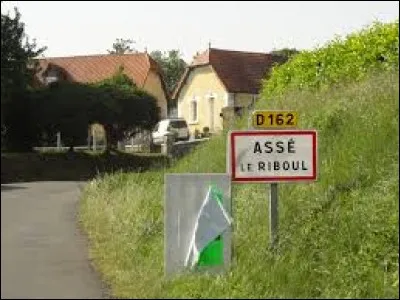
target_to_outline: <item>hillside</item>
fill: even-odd
[[[340,76],[314,87],[311,81],[321,77],[309,78],[310,88],[305,88],[300,79],[284,84],[277,79],[282,69],[277,69],[272,73],[271,82],[275,80],[280,87],[274,89],[265,84],[264,99],[257,104],[257,109],[291,109],[299,112],[299,128],[318,130],[319,179],[316,183],[280,184],[279,190],[280,208],[280,235],[279,254],[273,255],[268,250],[268,206],[266,198],[267,184],[233,184],[234,253],[232,270],[222,276],[189,276],[166,281],[163,277],[163,187],[164,173],[220,173],[226,171],[226,135],[215,137],[186,157],[178,161],[172,168],[142,173],[116,174],[94,180],[86,188],[81,206],[80,220],[91,241],[90,255],[117,297],[170,298],[357,298],[399,298],[399,203],[398,199],[399,157],[399,80],[398,59],[390,64],[371,64],[371,68],[364,68],[361,76]],[[237,128],[247,128],[246,116],[237,123]],[[361,59],[349,67],[364,65]],[[292,60],[303,59],[300,54]]]
[[[319,93],[305,93],[289,95],[269,104],[272,109],[290,108],[299,111],[299,128],[316,128],[319,133],[319,181],[311,184],[280,184],[280,256],[274,257],[265,249],[268,241],[266,186],[259,184],[237,185],[233,186],[235,256],[232,271],[224,277],[201,277],[183,278],[168,282],[163,282],[163,172],[151,172],[143,174],[120,174],[97,180],[87,187],[82,207],[82,221],[92,241],[91,257],[119,297],[162,297],[297,297],[398,297],[398,158],[399,78],[396,72],[373,74],[365,81]],[[182,172],[225,172],[225,136],[215,139],[179,162],[175,167],[164,171],[169,173]]]

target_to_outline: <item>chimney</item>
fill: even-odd
[[[193,59],[195,59],[199,56],[199,52],[197,50],[196,53],[193,57]]]

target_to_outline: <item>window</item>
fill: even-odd
[[[251,103],[248,105],[248,109],[252,110],[253,109],[254,109],[258,96],[259,95],[252,95]]]
[[[169,111],[168,117],[170,118],[177,117],[178,115],[178,111],[176,107],[171,107],[170,106]]]
[[[195,98],[191,101],[190,114],[191,118],[191,122],[196,122],[198,121],[197,116],[198,118],[198,111],[197,102]]]
[[[58,81],[58,78],[55,76],[49,76],[45,77],[45,80],[46,84],[50,84]]]
[[[173,129],[177,129],[178,127],[178,123],[174,121],[171,121],[169,125],[169,128]]]
[[[186,121],[182,120],[175,120],[170,122],[170,127],[175,129],[179,129],[186,128],[187,126]]]
[[[55,70],[54,69],[50,69],[47,73],[44,79],[46,83],[46,84],[50,84],[58,81],[59,77],[58,79],[58,72]]]
[[[234,105],[234,94],[232,93],[226,93],[225,96],[225,106],[229,107],[233,107]]]
[[[186,128],[187,126],[186,121],[182,120],[177,122],[178,124],[178,128]]]

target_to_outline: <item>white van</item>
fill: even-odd
[[[175,133],[175,140],[180,141],[185,141],[189,140],[190,136],[189,129],[186,121],[182,118],[176,118],[174,119],[166,119],[162,120],[157,124],[153,130],[152,135],[152,139],[154,144],[158,145],[164,143],[164,138],[167,133]]]

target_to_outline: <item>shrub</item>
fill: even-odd
[[[200,131],[201,130],[195,129],[194,134],[194,138],[197,139],[201,138],[202,136],[202,135]]]
[[[358,80],[365,77],[369,70],[374,69],[388,69],[398,66],[399,44],[399,35],[398,20],[388,24],[376,22],[360,31],[349,35],[344,39],[337,37],[327,43],[324,47],[310,51],[304,51],[294,56],[285,64],[273,68],[270,76],[264,80],[262,94],[264,98],[268,100],[287,91],[295,89],[302,90],[312,88],[326,87],[330,85],[349,80]]]
[[[210,131],[209,127],[204,127],[203,130],[203,136],[205,137],[209,137],[210,135]]]

